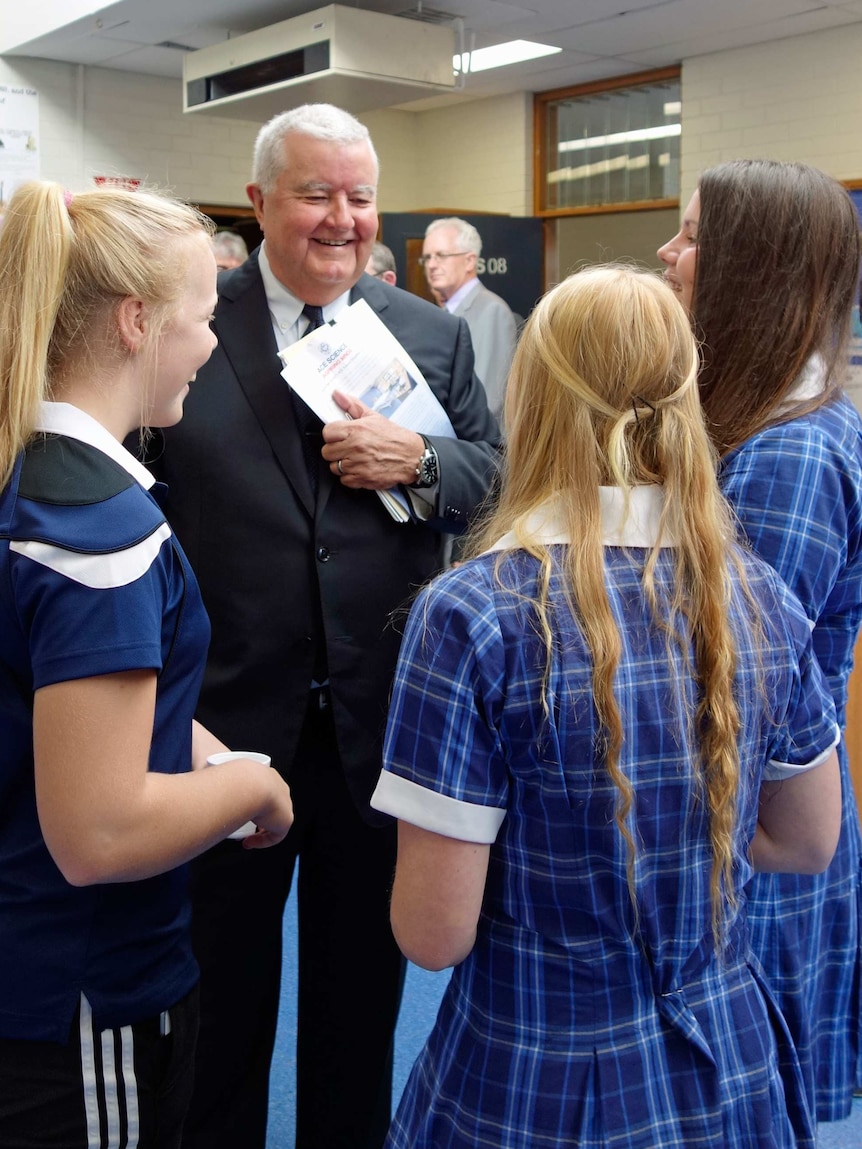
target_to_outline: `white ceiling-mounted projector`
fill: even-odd
[[[184,111],[262,121],[295,105],[313,102],[330,102],[354,113],[404,103],[430,95],[452,92],[455,86],[453,63],[455,39],[454,28],[336,5],[329,6],[187,54],[183,62]]]

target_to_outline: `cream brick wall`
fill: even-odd
[[[386,110],[364,114],[360,117],[369,128],[381,161],[380,207],[383,212],[449,208],[464,212],[485,211],[517,215],[532,215],[532,97],[527,92],[501,98],[471,101],[458,107],[419,112]]]
[[[420,171],[421,155],[418,120],[418,113],[384,109],[363,114],[358,116],[368,128],[380,161],[380,182],[378,196],[378,205],[381,212],[405,212],[415,208],[422,184]]]
[[[532,214],[532,96],[526,92],[504,97],[472,101],[461,106],[423,113],[420,118],[421,176],[422,181],[421,200],[414,205],[418,208],[455,208],[461,211],[492,211],[520,216]]]
[[[862,24],[850,25],[746,48],[720,52],[684,61],[682,79],[683,117],[682,162],[682,200],[686,202],[697,181],[699,171],[724,160],[736,158],[767,158],[808,162],[843,180],[862,179]]]

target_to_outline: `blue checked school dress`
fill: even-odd
[[[740,895],[723,960],[717,958],[712,938],[707,815],[693,771],[693,745],[687,720],[698,695],[682,653],[652,621],[639,582],[650,533],[614,529],[606,517],[606,586],[624,647],[614,685],[625,728],[621,767],[634,787],[636,921],[627,881],[625,841],[614,823],[615,792],[598,749],[589,656],[564,594],[563,547],[549,529],[554,643],[542,705],[545,652],[531,603],[537,594],[538,563],[523,550],[503,548],[446,573],[422,593],[411,612],[396,676],[381,777],[371,804],[421,828],[463,840],[493,843],[476,947],[453,972],[431,1035],[416,1061],[389,1133],[386,1149],[659,1149],[785,1149],[814,1146],[813,1125],[796,1056],[783,1020],[748,956],[743,889],[751,875],[746,847],[755,831],[760,780],[821,763],[839,737],[832,702],[812,650],[807,618],[772,570],[751,555],[743,557],[751,591],[763,614],[765,636],[755,656],[748,607],[738,586],[730,606],[739,650],[737,684],[742,720],[735,883]],[[661,597],[673,582],[672,551],[664,549],[656,573]],[[656,487],[634,492],[657,499]]]
[[[799,598],[813,626],[813,646],[830,687],[841,728],[845,726],[848,683],[862,611],[862,421],[847,397],[842,395],[814,412],[757,434],[724,460],[719,479],[755,552],[772,565]],[[860,1031],[862,1024],[862,875],[862,837],[844,743],[839,748],[844,799],[842,829],[838,850],[825,875],[756,875],[748,893],[752,944],[796,1041],[813,1108],[819,1121],[841,1120],[850,1116],[853,1086],[859,1081]]]

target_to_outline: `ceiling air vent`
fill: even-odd
[[[461,18],[454,14],[437,9],[431,8],[420,3],[417,7],[402,11],[396,14],[399,18],[405,18],[432,24],[452,25]]]
[[[188,54],[184,58],[184,110],[261,121],[291,107],[308,102],[330,102],[354,113],[401,103],[455,90],[453,67],[454,37],[453,29],[337,5],[330,6]]]

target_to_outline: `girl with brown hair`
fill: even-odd
[[[803,164],[743,159],[706,170],[686,210],[680,233],[660,250],[667,278],[688,310],[703,347],[699,387],[710,433],[721,456],[719,482],[755,552],[772,565],[799,598],[812,625],[814,648],[832,693],[841,730],[845,728],[848,682],[862,611],[862,420],[841,387],[860,264],[859,221],[847,191],[825,173]],[[857,1077],[862,1021],[862,838],[844,742],[839,746],[843,797],[842,831],[835,858],[825,873],[816,876],[764,875],[755,877],[748,893],[751,940],[798,1047],[813,1110],[820,1122],[848,1118]]]

